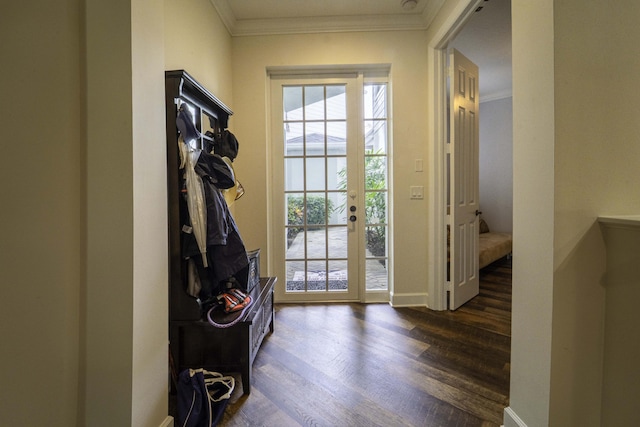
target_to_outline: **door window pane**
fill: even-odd
[[[327,287],[327,265],[326,261],[307,261],[307,272],[306,276],[307,280],[307,290],[312,291],[326,291]]]
[[[342,261],[328,261],[328,285],[329,291],[335,292],[346,291],[348,288],[348,280],[347,261],[346,260]]]
[[[387,153],[387,122],[382,120],[367,120],[365,123],[365,149],[368,153],[380,155]]]
[[[312,191],[321,190],[325,189],[325,157],[311,157],[313,158],[306,157],[306,165],[307,171],[306,178],[306,189]]]
[[[387,156],[369,155],[365,157],[365,190],[380,190],[387,189]]]
[[[285,191],[302,191],[304,188],[304,164],[302,158],[285,158]]]
[[[366,84],[364,91],[364,119],[370,119],[374,118],[387,119],[387,113],[386,84]]]
[[[287,261],[286,264],[287,277],[286,280],[286,290],[296,292],[305,291],[305,280],[304,276],[305,268],[305,263],[304,259],[299,261]]]
[[[346,112],[346,86],[342,85],[337,85],[333,86],[327,86],[327,120],[346,120],[347,117]]]
[[[311,120],[324,120],[325,116],[324,90],[324,86],[305,86],[304,89],[305,108],[304,119],[308,121]]]
[[[370,259],[367,260],[365,265],[366,275],[366,291],[377,290],[388,290],[388,274],[385,260]]]
[[[307,259],[325,259],[327,256],[327,247],[326,230],[323,226],[322,228],[312,228],[308,229],[307,234]]]
[[[302,86],[285,86],[283,89],[283,106],[284,118],[285,122],[292,120],[303,120],[302,104]]]
[[[317,156],[325,154],[325,126],[324,122],[307,122],[305,125],[305,154],[308,156]]]
[[[303,142],[304,144],[303,135],[303,124],[295,122],[288,122],[284,124],[285,147],[284,151],[286,156],[293,156],[298,155],[298,156],[303,154]]]
[[[367,226],[365,240],[366,238],[368,252],[367,257],[386,257],[386,248],[387,244],[386,239],[386,226]]]
[[[333,157],[327,158],[328,187],[328,190],[346,190],[347,186],[347,161],[346,157]]]
[[[329,258],[347,258],[347,248],[348,228],[345,226],[338,227],[333,227],[329,228],[328,239],[328,254]]]
[[[383,191],[377,191],[375,192],[365,192],[365,205],[366,223],[367,225],[374,224],[387,224],[387,192]]]
[[[347,139],[347,130],[346,121],[326,122],[327,133],[326,141],[327,149],[327,153],[330,155],[346,155]]]
[[[347,218],[347,195],[345,191],[335,192],[328,193],[327,197],[328,205],[328,225],[341,225],[346,224]]]
[[[306,223],[308,226],[317,225],[322,225],[326,224],[327,209],[326,211],[327,200],[326,200],[325,193],[307,193],[305,200],[305,209]]]
[[[287,224],[287,235],[291,241],[296,237],[297,233],[304,231],[303,227],[305,222],[304,207],[304,197],[302,193],[290,193],[285,195]]]

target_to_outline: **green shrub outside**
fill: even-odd
[[[328,216],[332,213],[334,209],[332,201],[322,196],[310,195],[306,197],[306,211],[305,208],[305,198],[302,196],[294,196],[288,198],[287,214],[288,218],[287,225],[292,226],[298,225],[301,227],[288,227],[287,232],[288,243],[290,244],[298,233],[302,231],[305,224],[305,215],[306,217],[306,224],[308,229],[316,229],[321,227],[314,227],[314,225],[324,225]]]
[[[365,217],[367,223],[386,223],[386,214],[387,208],[386,191],[387,171],[385,163],[385,157],[377,155],[369,150],[365,155]],[[366,237],[367,247],[374,256],[385,256],[386,244],[386,226],[368,226],[365,231]],[[347,186],[346,177],[346,169],[337,172],[341,179],[338,186],[339,189],[346,190]],[[341,213],[345,208],[344,206],[340,208]]]

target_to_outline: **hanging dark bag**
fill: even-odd
[[[179,374],[177,389],[177,427],[212,427],[218,425],[222,418],[235,384],[234,378],[230,376],[224,376],[216,372],[207,371],[203,369],[186,369]]]

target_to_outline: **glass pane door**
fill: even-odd
[[[343,300],[388,301],[389,256],[387,246],[389,240],[388,131],[387,83],[365,83],[363,76],[354,77],[323,79],[297,79],[272,80],[272,134],[275,146],[272,161],[272,199],[274,208],[270,235],[271,249],[274,254],[274,272],[279,278],[275,297],[280,301],[339,301]]]
[[[346,205],[347,195],[347,104],[345,84],[297,85],[283,87],[284,185],[286,220],[284,227],[286,242],[285,262],[286,268],[285,290],[290,293],[320,292],[335,294],[347,294],[349,290],[349,273],[348,262],[349,234]]]
[[[387,161],[388,155],[388,130],[387,85],[379,83],[364,84],[364,183],[366,220],[365,225],[365,283],[366,291],[388,291],[388,266],[389,262],[388,251],[388,173]]]

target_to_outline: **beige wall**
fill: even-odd
[[[232,109],[232,85],[231,38],[210,0],[194,0],[187,3],[179,0],[164,0],[165,10],[165,64],[166,70],[184,69],[219,99]],[[231,125],[234,121],[234,116],[231,116]]]
[[[528,426],[600,425],[601,401],[606,259],[602,233],[595,217],[605,213],[637,214],[640,209],[640,194],[635,190],[640,174],[637,164],[640,157],[638,106],[623,101],[635,99],[640,90],[633,80],[640,70],[639,49],[634,42],[640,32],[632,17],[640,13],[638,4],[630,0],[604,11],[599,3],[575,0],[555,1],[550,0],[530,5],[520,2],[513,2],[514,174],[514,245],[512,351],[510,408]],[[516,425],[506,416],[505,426]]]
[[[602,225],[607,254],[605,329],[605,349],[603,357],[602,419],[601,426],[627,426],[640,424],[640,414],[637,409],[637,399],[640,394],[640,369],[636,366],[640,356],[640,341],[629,337],[637,337],[640,332],[640,313],[637,308],[637,302],[640,298],[640,218],[637,214],[635,223],[625,224],[607,222]]]
[[[247,193],[236,204],[236,218],[246,245],[251,248],[267,248],[267,225],[270,207],[267,197],[268,176],[265,162],[269,157],[269,136],[267,130],[268,105],[266,68],[272,66],[307,66],[352,64],[391,64],[391,78],[393,126],[392,180],[395,193],[393,201],[394,219],[394,298],[398,301],[412,301],[423,304],[426,300],[426,201],[409,200],[409,185],[426,185],[426,173],[413,172],[414,159],[420,158],[427,164],[426,142],[426,59],[425,34],[421,32],[373,32],[282,36],[240,37],[233,39],[233,107],[235,114],[230,126],[240,141],[240,153],[234,165]],[[268,252],[261,255],[262,271],[266,273]]]
[[[163,9],[152,1],[141,0],[133,2],[108,3],[87,0],[86,8],[86,285],[82,318],[84,341],[81,351],[82,356],[79,425],[125,425],[158,426],[167,419],[167,302],[166,295],[167,271],[166,200],[166,157],[164,150]]]
[[[80,349],[82,362],[79,424],[89,425],[107,417],[117,423],[130,423],[132,412],[132,386],[133,270],[133,163],[131,154],[133,142],[132,127],[131,25],[130,4],[114,3],[109,5],[98,1],[89,1],[86,5],[86,127],[85,156],[86,207],[85,216],[86,271],[82,325],[84,342]],[[110,28],[121,28],[115,35]]]
[[[513,228],[513,142],[512,97],[480,103],[480,121],[479,178],[480,200],[482,218],[486,220],[491,231],[502,232],[512,232]]]
[[[540,0],[534,4],[530,2],[512,2],[513,125],[513,186],[514,190],[513,223],[512,335],[510,407],[505,418],[505,427],[516,426],[509,417],[511,410],[529,426],[548,426],[551,340],[551,320],[553,301],[554,166],[554,91],[553,0]]]
[[[1,212],[0,231],[0,359],[2,363],[0,370],[0,412],[3,425],[74,425],[77,411],[80,301],[83,282],[83,158],[83,124],[81,76],[80,1],[52,2],[44,1],[3,3],[0,21],[0,66],[2,70],[0,120],[3,128],[0,173],[3,183],[0,187]]]
[[[555,2],[554,13],[556,114],[555,153],[555,203],[553,339],[551,397],[551,424],[556,425],[600,425],[602,372],[602,354],[606,281],[605,247],[602,232],[596,221],[598,215],[610,213],[621,214],[637,214],[640,210],[640,192],[636,189],[640,178],[640,125],[637,119],[640,108],[634,101],[640,94],[636,77],[640,71],[640,48],[635,41],[640,35],[636,19],[640,14],[640,4],[631,0],[618,2],[615,7],[603,9],[599,2],[572,1]]]
[[[166,162],[166,141],[164,95],[164,8],[154,0],[132,1],[132,80],[133,192],[133,303],[132,406],[131,425],[155,427],[165,420],[168,414],[167,357],[167,343],[168,303],[166,295],[168,275],[167,257]]]
[[[2,161],[2,199],[12,207],[3,210],[1,247],[2,319],[1,381],[4,386],[0,400],[3,425],[119,425],[158,426],[168,422],[167,328],[166,177],[164,98],[165,54],[168,66],[190,70],[226,102],[231,97],[230,40],[208,0],[199,0],[197,12],[177,10],[178,1],[160,5],[152,1],[103,2],[90,0],[84,3],[73,1],[15,3],[3,8],[0,30],[4,42],[0,46],[3,70],[10,70],[0,84],[3,98],[0,119],[6,132]],[[212,31],[181,31],[169,20],[168,36],[181,39],[196,52],[217,58],[204,63],[194,56],[182,57],[175,44],[164,44],[165,8],[176,22],[192,22],[197,15],[203,27]]]

